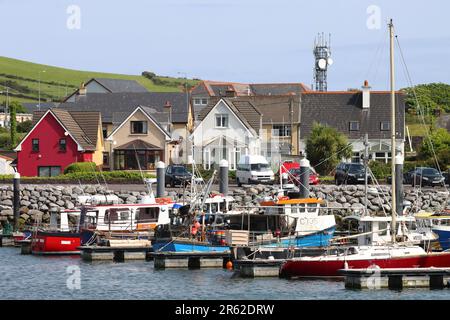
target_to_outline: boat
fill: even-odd
[[[58,225],[56,213],[51,213],[51,221],[50,225],[43,225],[38,222],[33,228],[31,239],[31,253],[41,255],[73,255],[81,253],[78,248],[80,244],[81,235],[76,226],[70,225],[69,220],[69,216],[73,215],[78,217],[80,213],[76,210],[65,210],[60,213],[60,221]]]
[[[440,247],[443,250],[450,250],[450,211],[448,209],[441,212],[420,212],[416,215],[417,221],[422,221],[425,226],[431,228],[432,231],[437,235]]]
[[[395,179],[392,179],[392,198],[391,204],[392,214],[390,218],[391,227],[389,231],[390,243],[384,244],[371,243],[366,246],[332,247],[328,252],[316,257],[301,257],[289,259],[283,264],[280,270],[281,275],[287,277],[334,277],[339,275],[339,270],[355,268],[362,269],[374,266],[381,268],[419,268],[442,267],[450,267],[450,252],[427,252],[422,247],[406,242],[397,242],[397,214],[396,197],[397,191]],[[402,161],[402,153],[398,156],[396,146],[395,115],[394,65],[393,51],[394,47],[394,33],[392,19],[389,24],[391,55],[391,149],[396,152],[392,152],[392,165],[391,170],[392,177],[395,177],[396,166],[397,162]],[[362,235],[372,234],[375,232],[371,231]],[[374,231],[380,232],[385,230]]]
[[[413,245],[397,244],[395,245],[379,245],[339,247],[331,248],[324,254],[314,257],[304,257],[289,259],[282,265],[280,273],[282,277],[335,277],[339,276],[339,270],[344,269],[364,269],[375,266],[382,268],[411,268],[450,267],[450,254],[445,252],[437,252],[429,253],[419,246]]]

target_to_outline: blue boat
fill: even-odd
[[[294,237],[282,237],[279,241],[267,243],[264,243],[260,246],[265,247],[292,248],[293,247],[297,248],[308,247],[320,247],[329,246],[330,242],[333,237],[335,230],[334,226],[327,229],[306,235]]]
[[[226,252],[230,252],[230,247],[224,245],[214,244],[207,242],[202,242],[192,239],[175,238],[177,239],[172,239],[162,240],[164,239],[156,240],[153,244],[153,248],[154,252],[220,252],[224,253]]]
[[[448,226],[434,226],[432,230],[435,233],[439,236],[439,241],[440,245],[443,250],[449,250],[450,248],[450,227]]]

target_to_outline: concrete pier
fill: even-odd
[[[372,269],[345,269],[338,271],[345,276],[345,287],[349,289],[385,289],[400,290],[404,288],[419,288],[442,289],[449,286],[450,274],[450,268],[419,268],[397,269]]]
[[[253,260],[236,260],[234,263],[235,269],[239,270],[240,276],[245,278],[268,277],[279,277],[281,264],[286,260],[282,259],[255,259]]]
[[[197,269],[202,268],[224,268],[227,262],[231,259],[231,253],[213,252],[154,252],[149,255],[152,256],[154,260],[154,269],[179,268]]]
[[[149,254],[153,249],[150,247],[121,247],[93,246],[83,246],[79,247],[82,260],[87,262],[96,261],[106,261],[123,262],[133,260],[149,260],[150,258]]]

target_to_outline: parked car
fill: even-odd
[[[408,184],[412,183],[412,181],[415,169],[412,169],[407,172],[403,173],[403,184]],[[392,184],[392,176],[388,176],[386,180],[387,180],[387,184]]]
[[[450,187],[450,173],[448,170],[446,173],[445,171],[442,175],[444,176],[445,180],[445,184],[449,185]]]
[[[177,185],[182,185],[185,183],[189,183],[192,177],[192,174],[188,171],[186,167],[181,165],[169,165],[166,170],[165,175],[165,181],[166,185],[171,185],[169,186],[174,187]]]
[[[296,168],[289,170],[289,183],[295,184],[297,186],[301,185],[300,184],[300,168]],[[320,180],[319,179],[319,175],[312,166],[311,169],[309,177],[309,184],[311,185],[315,185],[319,184]]]
[[[365,168],[363,164],[357,163],[341,163],[336,167],[335,174],[335,181],[336,185],[345,184],[365,184]],[[368,183],[371,183],[371,179],[368,172],[367,177]]]
[[[270,166],[268,162],[263,156],[255,155],[245,155],[241,157],[237,167],[236,174],[236,181],[239,187],[244,183],[248,184],[255,183],[274,183],[274,173]]]
[[[443,186],[445,183],[445,177],[437,170],[433,168],[423,167],[419,167],[414,170],[414,171],[411,178],[411,185],[414,186],[418,185],[421,186]]]

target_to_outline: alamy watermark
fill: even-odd
[[[66,21],[66,25],[69,30],[77,30],[81,29],[81,8],[77,5],[71,5],[67,7],[66,12],[69,15]]]
[[[79,266],[75,265],[67,266],[66,273],[69,275],[66,281],[66,285],[69,290],[80,290],[81,288],[81,272]]]
[[[369,15],[366,21],[366,25],[369,30],[377,30],[381,29],[381,9],[379,6],[375,5],[369,5],[371,6],[367,7],[366,13]]]

